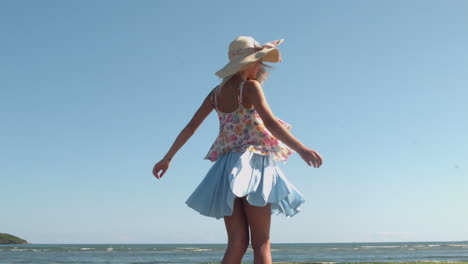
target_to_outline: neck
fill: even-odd
[[[243,81],[251,79],[249,76],[243,75],[239,75],[241,76],[237,76],[239,77],[235,79],[236,83],[238,81]]]
[[[243,80],[255,79],[255,77],[251,76],[250,72],[243,72],[242,74],[241,72],[240,79]]]
[[[235,83],[247,80],[256,79],[249,76],[247,75],[249,74],[243,73],[239,75],[238,75],[234,77],[234,76],[230,78],[230,80],[226,81],[230,83]]]

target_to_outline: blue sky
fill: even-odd
[[[273,215],[271,242],[358,242],[467,240],[468,234],[466,202],[468,198],[468,103],[468,2],[464,1],[250,1],[23,1],[1,1],[0,6],[0,116],[2,121],[0,142],[1,232],[17,235],[35,243],[225,243],[224,221],[203,217],[184,203],[213,163],[203,159],[218,132],[218,121],[214,111],[176,155],[164,179],[158,180],[151,174],[154,164],[163,156],[209,92],[221,80],[213,74],[227,63],[227,46],[238,36],[252,36],[261,44],[280,38],[286,39],[280,46],[283,62],[275,64],[269,79],[263,85],[265,95],[275,115],[293,125],[291,132],[306,145],[322,154],[323,164],[319,169],[307,166],[296,153],[280,166],[285,174],[302,192],[306,199],[302,212],[291,218]]]

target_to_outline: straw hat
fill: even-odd
[[[281,55],[277,47],[279,45],[285,40],[282,39],[271,41],[261,46],[259,44],[253,37],[245,36],[240,36],[230,43],[229,47],[228,56],[230,61],[220,70],[215,74],[221,78],[225,78],[234,74],[241,70],[243,66],[249,63],[259,60],[266,62],[274,62],[274,63],[282,61]]]

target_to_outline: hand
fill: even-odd
[[[158,179],[160,179],[165,173],[169,167],[171,161],[163,159],[162,160],[155,164],[154,168],[153,169],[153,175]],[[161,170],[161,174],[160,172]]]
[[[322,164],[322,158],[319,153],[313,150],[306,147],[304,147],[304,149],[297,153],[301,155],[301,157],[309,166],[313,165],[316,168],[320,167]]]

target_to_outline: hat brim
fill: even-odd
[[[236,73],[240,70],[243,65],[256,61],[260,60],[264,62],[270,62],[274,63],[282,61],[281,54],[277,48],[266,48],[244,57],[240,57],[232,60],[222,68],[222,69],[215,73],[219,78],[225,78]]]

